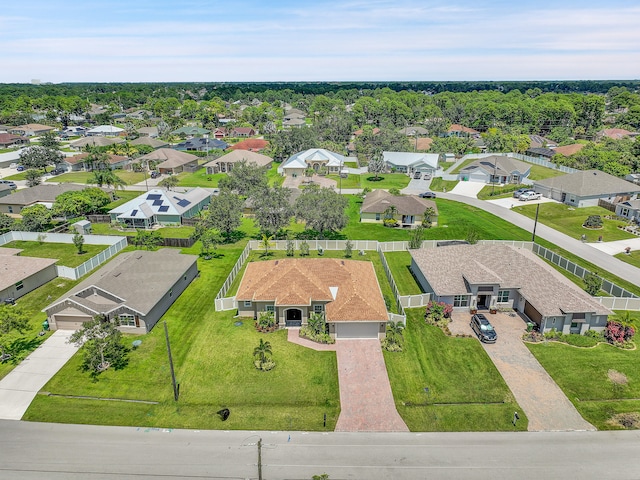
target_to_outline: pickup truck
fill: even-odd
[[[525,192],[523,193],[518,197],[520,201],[538,200],[542,197],[541,193],[534,192],[530,191],[532,192]]]

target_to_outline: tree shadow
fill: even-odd
[[[6,362],[16,365],[22,361],[27,355],[33,351],[45,341],[45,336],[30,338],[19,338],[7,344],[6,349],[7,352],[13,356]]]
[[[235,243],[245,238],[247,235],[246,233],[238,230],[237,230],[230,232],[228,235],[224,236],[224,244],[230,244]]]

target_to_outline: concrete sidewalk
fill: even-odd
[[[66,343],[73,331],[67,330],[57,330],[13,370],[0,381],[0,419],[15,420],[20,420],[36,395],[41,389],[62,367],[73,355],[78,350],[75,345]]]

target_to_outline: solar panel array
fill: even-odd
[[[147,199],[148,200],[157,200],[161,199],[162,196],[159,194],[148,194]]]

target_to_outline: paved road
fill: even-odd
[[[578,240],[570,237],[538,222],[536,230],[536,235],[558,246],[619,277],[637,285],[640,284],[640,269],[612,257],[608,254]],[[449,193],[438,193],[438,197],[472,205],[495,215],[530,232],[533,232],[534,221],[514,211],[489,202]]]
[[[257,478],[257,441],[262,438],[262,471],[264,479],[307,479],[326,472],[332,479],[481,479],[606,479],[624,480],[640,478],[640,431],[617,432],[509,433],[325,433],[169,430],[119,427],[104,427],[0,421],[0,477],[15,480],[58,479],[138,479],[159,478],[240,479]]]

